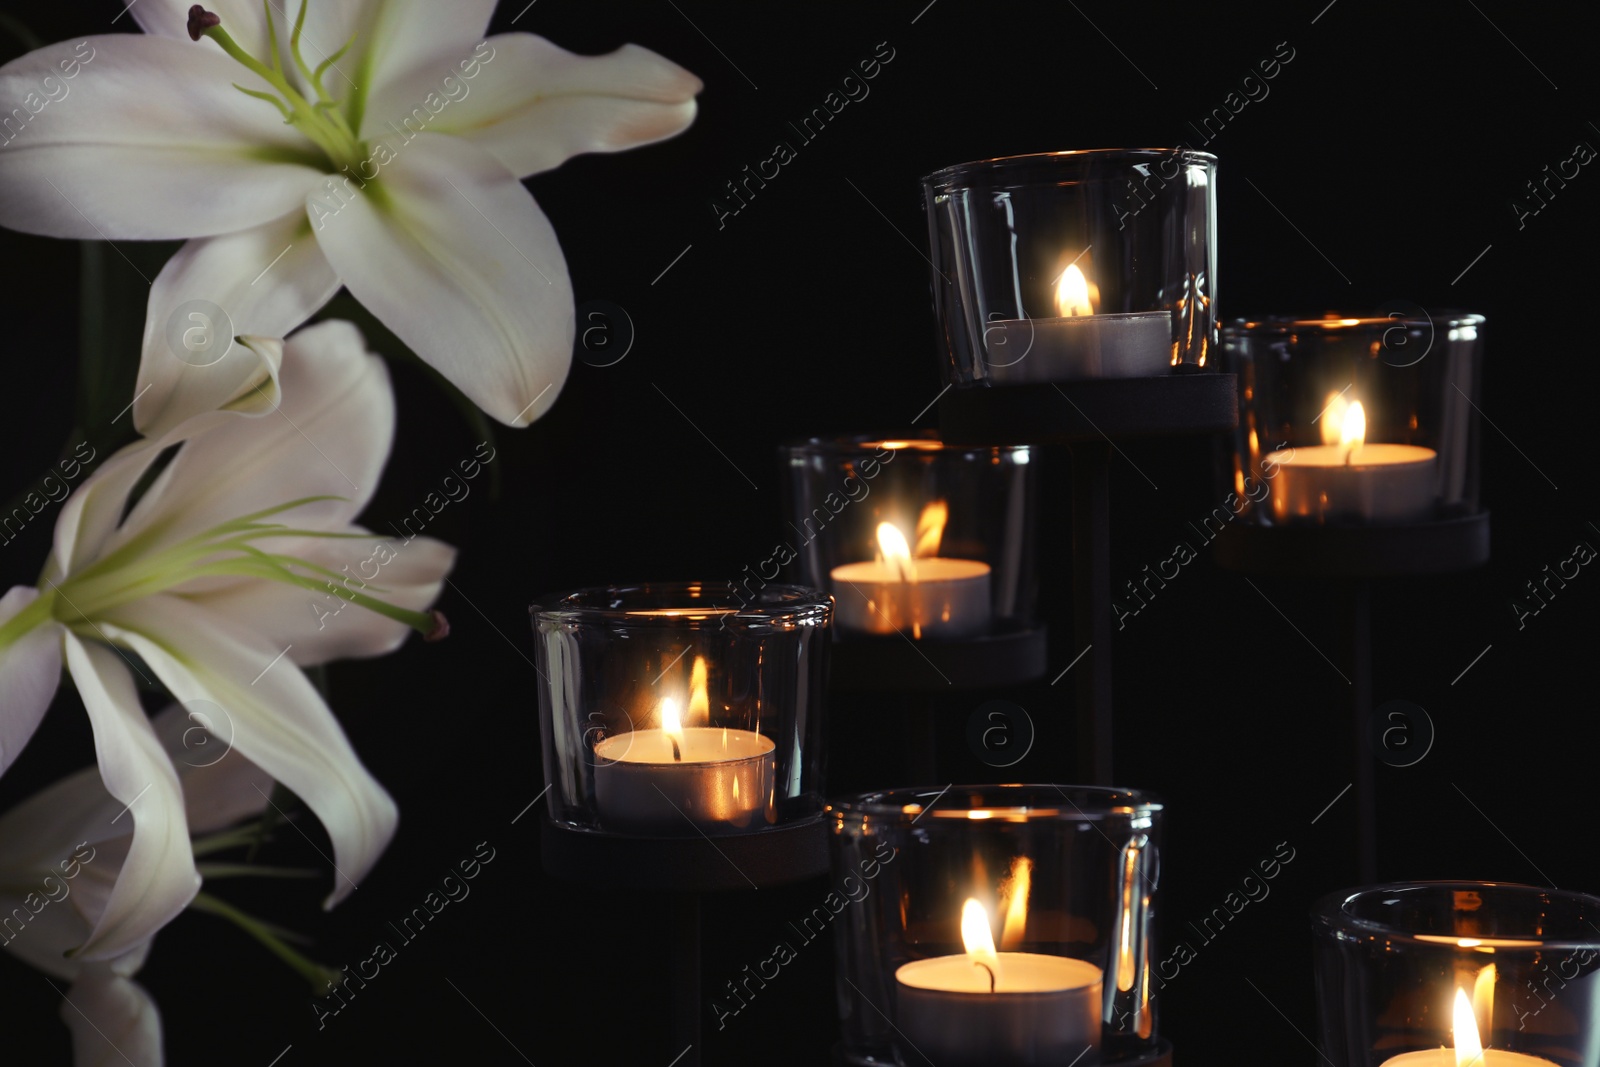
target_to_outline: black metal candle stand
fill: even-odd
[[[962,640],[946,641],[912,640],[898,637],[862,638],[837,642],[831,651],[830,686],[840,690],[855,692],[934,693],[957,689],[977,689],[1025,684],[1042,676],[1047,668],[1047,629],[1042,625]]]
[[[1173,1043],[1161,1037],[1153,1050],[1132,1059],[1110,1059],[1101,1063],[1109,1067],[1173,1067]],[[845,1046],[841,1043],[834,1046],[834,1056],[832,1056],[832,1067],[894,1067],[893,1061],[883,1061],[883,1059],[872,1059],[866,1061],[845,1055]]]
[[[1075,648],[1083,649],[1084,661],[1076,667],[1078,779],[1089,784],[1111,785],[1113,740],[1109,469],[1115,440],[1221,432],[1235,428],[1239,417],[1236,376],[1197,370],[1150,378],[1098,379],[1053,383],[948,389],[940,401],[941,434],[950,443],[1030,443],[1067,445],[1072,455],[1072,553]]]
[[[1490,553],[1490,515],[1484,512],[1399,525],[1339,526],[1231,524],[1216,537],[1216,560],[1221,567],[1243,573],[1308,578],[1325,582],[1341,604],[1343,661],[1351,682],[1349,703],[1354,747],[1354,789],[1357,809],[1359,878],[1364,884],[1376,881],[1376,844],[1375,753],[1372,746],[1372,683],[1371,598],[1374,579],[1454,573],[1485,565]]]
[[[702,976],[702,899],[708,894],[772,888],[824,875],[829,868],[828,837],[821,813],[759,831],[716,836],[650,837],[596,832],[565,827],[547,818],[542,822],[541,857],[545,872],[557,878],[608,890],[632,890],[653,893],[662,900],[671,932],[669,985],[672,991],[673,1048],[683,1047],[679,1067],[697,1067],[701,1062]]]
[[[545,871],[555,877],[611,889],[688,893],[718,892],[770,888],[820,876],[828,871],[828,838],[821,813],[754,832],[713,836],[649,837],[572,829],[545,819],[540,850]]]
[[[938,775],[939,704],[942,697],[954,692],[970,692],[1024,685],[1043,676],[1048,666],[1048,630],[1040,624],[962,640],[915,640],[907,636],[856,638],[837,642],[830,653],[830,687],[834,692],[865,697],[894,694],[891,711],[899,718],[895,734],[906,760],[904,772],[906,781],[934,781]],[[835,737],[843,724],[835,717]]]

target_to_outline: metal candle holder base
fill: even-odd
[[[1486,511],[1466,516],[1393,525],[1336,526],[1229,524],[1216,539],[1216,561],[1224,569],[1250,573],[1310,577],[1382,577],[1448,573],[1473,569],[1486,563],[1489,557],[1490,514]]]
[[[821,814],[748,833],[681,837],[647,837],[573,829],[545,820],[541,837],[541,855],[545,871],[555,877],[607,888],[686,893],[737,891],[779,886],[826,874],[829,866],[827,837]]]
[[[1174,1055],[1172,1043],[1162,1038],[1155,1049],[1143,1055],[1131,1059],[1111,1060],[1101,1060],[1102,1067],[1173,1067]],[[831,1067],[902,1067],[887,1053],[882,1056],[850,1054],[841,1041],[832,1050]]]
[[[951,443],[994,443],[1071,444],[1078,441],[1154,437],[1229,431],[1238,425],[1237,380],[1230,374],[1194,371],[1153,377],[949,389],[939,401],[940,425],[944,439]]]
[[[855,692],[941,693],[952,689],[987,689],[1024,684],[1040,678],[1047,670],[1047,628],[1042,626],[956,641],[919,641],[911,643],[898,637],[844,641],[833,646],[830,665],[830,684],[836,689]]]

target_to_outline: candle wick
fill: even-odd
[[[669,741],[672,747],[674,761],[682,761],[681,751],[677,740],[669,735]]]
[[[994,970],[986,964],[980,961],[973,961],[975,966],[980,967],[988,973],[990,987],[989,991],[991,994],[995,993],[996,987],[996,978]]]

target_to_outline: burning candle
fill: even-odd
[[[1277,521],[1310,518],[1319,521],[1407,522],[1426,518],[1432,513],[1437,492],[1437,452],[1425,447],[1395,444],[1366,444],[1366,414],[1360,401],[1348,402],[1342,394],[1333,394],[1320,417],[1324,445],[1285,449],[1267,454],[1264,465],[1277,467],[1271,481],[1271,512]]]
[[[909,632],[913,638],[956,639],[983,634],[991,624],[991,567],[980,561],[939,557],[937,553],[949,512],[943,500],[925,506],[918,524],[915,552],[902,531],[891,522],[881,522],[876,529],[879,553],[876,560],[839,565],[830,572],[836,601],[835,620],[839,628],[873,635]]]
[[[966,900],[961,913],[961,931],[965,954],[909,962],[896,970],[897,1027],[917,1053],[940,1067],[1061,1067],[1098,1063],[1102,970],[1086,961],[1044,954],[995,950],[987,911],[977,899]],[[1020,938],[1026,910],[1027,867],[1020,876],[1014,868],[1002,944]]]
[[[596,808],[606,828],[636,834],[668,836],[738,832],[775,822],[775,743],[755,731],[708,726],[684,726],[676,697],[666,697],[659,703],[659,728],[646,728],[607,737],[594,745]],[[691,670],[688,718],[709,721],[708,672],[704,657],[695,656]]]
[[[1056,279],[1055,300],[1058,318],[992,320],[985,329],[985,362],[989,376],[996,382],[1014,383],[1153,376],[1167,374],[1173,361],[1172,312],[1165,310],[1124,313],[1096,314],[1091,283],[1074,262]]]
[[[1474,983],[1474,994],[1470,1000],[1464,987],[1456,987],[1452,1008],[1452,1028],[1453,1048],[1439,1048],[1406,1053],[1386,1060],[1381,1067],[1556,1067],[1552,1060],[1527,1054],[1483,1048],[1477,1016],[1483,1015],[1485,1027],[1492,1030],[1492,1007],[1493,985],[1496,979],[1495,968],[1492,964],[1480,970]]]

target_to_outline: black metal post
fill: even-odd
[[[1112,745],[1113,739],[1111,618],[1109,465],[1111,448],[1108,440],[1102,438],[1072,443],[1072,563],[1075,647],[1070,652],[1074,657],[1088,651],[1072,670],[1076,677],[1076,705],[1079,781],[1098,785],[1112,785]]]
[[[1350,701],[1354,748],[1354,788],[1357,811],[1359,876],[1363,885],[1376,882],[1376,831],[1375,754],[1372,748],[1372,660],[1371,633],[1371,580],[1364,578],[1353,578],[1345,582],[1345,658],[1350,674]]]
[[[701,939],[701,893],[673,893],[670,906],[672,933],[670,940],[672,980],[673,1043],[667,1057],[682,1056],[677,1062],[681,1067],[701,1067],[702,996]]]
[[[906,782],[917,785],[941,785],[934,780],[937,776],[937,752],[938,708],[936,698],[930,697],[924,702],[918,702],[915,695],[909,694],[904,698],[901,735],[904,740],[906,761],[905,766]]]

